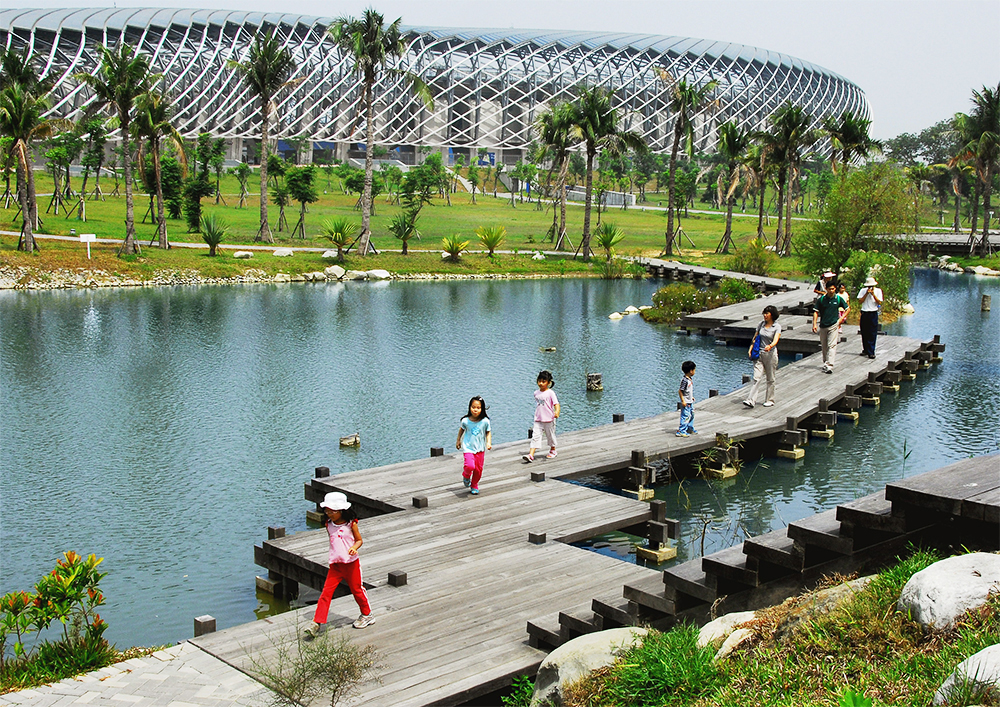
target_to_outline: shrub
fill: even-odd
[[[460,236],[456,234],[442,239],[442,248],[452,262],[458,262],[462,253],[467,250],[469,244],[469,240],[462,240]]]
[[[643,319],[655,323],[674,323],[682,312],[693,313],[752,299],[756,296],[751,286],[741,280],[733,278],[724,278],[717,285],[710,289],[702,290],[688,283],[672,283],[660,289],[652,295],[653,308],[642,312]]]
[[[475,230],[483,246],[488,249],[488,255],[492,257],[496,249],[502,246],[506,237],[506,228],[501,225],[496,225],[492,226],[482,226]]]
[[[321,225],[322,232],[318,237],[328,241],[337,248],[339,262],[344,262],[344,249],[350,245],[356,233],[360,230],[360,226],[345,217],[341,217],[324,221]]]
[[[215,257],[217,247],[224,239],[228,233],[228,225],[224,220],[217,218],[215,213],[201,218],[201,233],[203,241],[209,246],[209,257]]]
[[[594,240],[597,245],[605,251],[607,261],[611,261],[615,247],[625,238],[625,232],[620,228],[608,221],[603,221],[594,234]]]
[[[745,244],[742,248],[737,250],[727,261],[727,270],[761,276],[769,275],[778,258],[774,252],[768,249],[764,240],[759,238],[753,238]]]
[[[747,282],[741,279],[725,277],[716,284],[716,289],[719,294],[726,298],[728,304],[736,303],[750,300],[756,298],[756,293],[753,287]]]

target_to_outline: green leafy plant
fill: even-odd
[[[411,238],[420,238],[420,233],[417,227],[417,221],[419,217],[419,211],[413,210],[406,210],[392,217],[389,223],[388,228],[389,232],[402,242],[402,255],[408,255],[408,243]]]
[[[628,271],[630,262],[626,259],[617,257],[613,257],[605,261],[599,262],[597,266],[598,271],[602,279],[621,279],[625,277]]]
[[[624,239],[626,234],[623,229],[608,221],[604,221],[599,225],[594,234],[594,240],[598,246],[605,251],[606,261],[611,261],[616,246]]]
[[[482,226],[476,229],[476,233],[479,237],[481,243],[488,251],[489,257],[493,257],[495,250],[503,245],[506,237],[506,227],[502,225],[496,225],[492,226]]]
[[[218,245],[223,241],[228,233],[229,228],[227,223],[219,217],[218,219],[214,213],[210,215],[202,217],[201,224],[201,233],[203,241],[209,246],[209,257],[215,257]]]
[[[349,247],[360,226],[349,219],[345,217],[341,217],[324,221],[321,225],[322,232],[318,237],[329,242],[337,248],[338,259],[339,263],[344,261],[344,249]]]
[[[872,700],[847,688],[840,697],[838,703],[838,707],[872,707]]]
[[[732,304],[750,300],[756,298],[756,293],[752,285],[741,279],[725,277],[716,284],[716,290],[718,294],[726,298],[728,303]]]
[[[527,707],[530,705],[534,690],[533,682],[529,676],[516,676],[513,680],[510,695],[501,697],[502,704],[506,707]]]
[[[442,239],[442,248],[447,255],[449,260],[453,262],[458,262],[462,253],[466,251],[469,245],[469,240],[462,240],[460,236],[456,234]]]
[[[760,276],[768,276],[778,260],[778,256],[772,250],[768,249],[767,243],[762,238],[753,238],[731,256],[727,260],[726,268],[732,271],[745,273]]]

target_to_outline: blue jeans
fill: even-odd
[[[680,422],[678,432],[692,434],[696,433],[693,424],[694,415],[693,404],[689,404],[681,409],[680,418]]]

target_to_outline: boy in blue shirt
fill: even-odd
[[[679,428],[675,434],[678,437],[686,437],[692,434],[698,434],[693,425],[694,410],[693,412],[694,398],[693,377],[697,364],[689,360],[682,363],[683,377],[680,384],[679,393],[681,408]]]

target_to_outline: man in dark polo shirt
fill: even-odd
[[[847,302],[837,294],[838,283],[833,278],[826,282],[826,294],[816,299],[814,305],[812,332],[819,332],[822,353],[823,365],[822,369],[824,373],[832,374],[839,337],[839,327],[847,317],[848,306]]]

